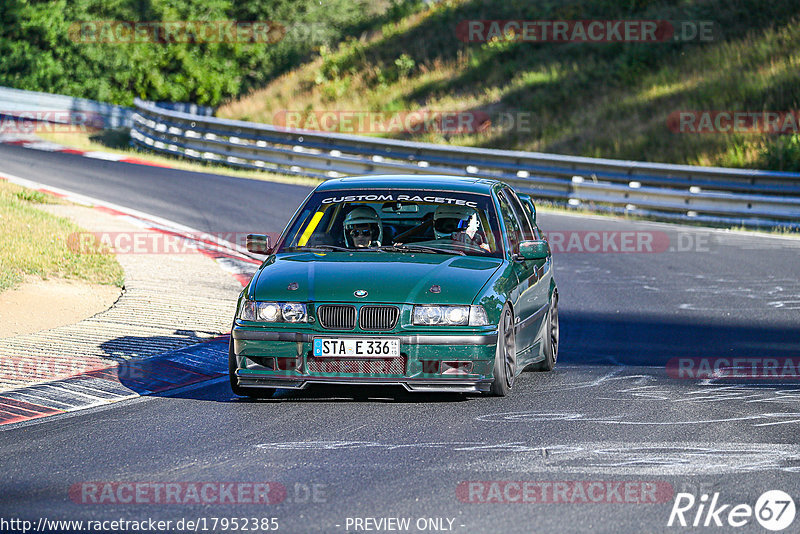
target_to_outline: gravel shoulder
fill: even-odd
[[[0,293],[0,339],[37,332],[78,322],[110,308],[121,295],[121,289],[115,286],[91,283],[79,280],[51,279],[44,280],[37,277],[30,277],[18,287]]]
[[[229,330],[241,284],[212,258],[199,252],[186,252],[181,254],[147,253],[116,254],[125,274],[125,285],[117,300],[106,294],[104,301],[85,288],[70,288],[72,295],[59,306],[56,286],[21,287],[27,294],[10,294],[4,298],[19,301],[20,307],[13,318],[19,332],[26,325],[28,331],[41,324],[46,330],[1,337],[0,342],[0,392],[50,381],[94,370],[116,366],[123,362],[146,358],[213,338]],[[120,232],[135,235],[152,232],[138,220],[101,209],[75,205],[43,205],[41,209],[69,219],[91,232]],[[56,320],[60,325],[46,324],[49,319]],[[0,310],[6,310],[1,299]],[[78,316],[84,319],[69,322]]]

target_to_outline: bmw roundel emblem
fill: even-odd
[[[360,298],[366,297],[368,294],[368,292],[366,290],[360,289],[354,292],[355,297]]]

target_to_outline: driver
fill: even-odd
[[[348,247],[364,248],[380,246],[383,236],[382,226],[380,218],[375,210],[368,206],[359,206],[349,212],[345,218],[344,225],[345,242]]]
[[[490,252],[490,248],[479,231],[480,223],[476,209],[467,206],[447,205],[439,205],[434,212],[434,233],[436,239],[450,239],[478,247]]]

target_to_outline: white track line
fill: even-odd
[[[155,224],[157,228],[177,233],[190,234],[187,238],[196,240],[198,237],[213,242],[219,246],[239,255],[253,259],[264,260],[248,252],[245,248],[207,233],[173,221],[137,210],[64,189],[33,181],[0,171],[0,177],[14,184],[33,189],[43,189],[60,195],[72,202],[88,206],[99,206],[117,211],[146,222]]]

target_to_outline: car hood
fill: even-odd
[[[501,266],[503,260],[496,258],[469,257],[427,253],[407,254],[369,252],[354,253],[328,252],[283,254],[270,258],[261,268],[251,284],[249,295],[257,300],[268,301],[361,302],[409,303],[470,304],[495,271]],[[353,293],[358,290],[365,290],[369,295],[357,299]],[[440,287],[440,293],[429,292],[433,284]]]

